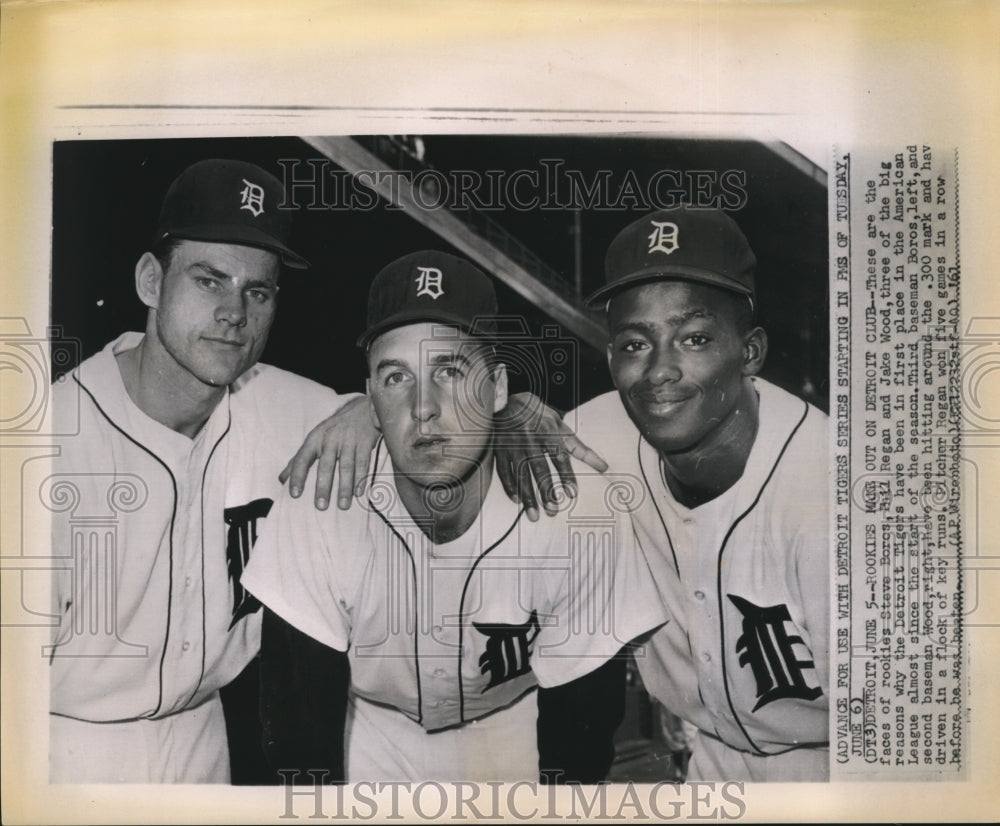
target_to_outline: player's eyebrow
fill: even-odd
[[[668,323],[680,326],[693,319],[717,320],[717,315],[709,310],[701,308],[696,308],[680,314],[676,314],[672,316],[668,316],[666,320]]]
[[[398,359],[392,359],[386,358],[379,361],[375,368],[376,373],[388,368],[402,368],[409,369],[409,365],[404,360]]]
[[[442,353],[432,354],[427,361],[428,365],[435,366],[461,364],[466,367],[471,363],[468,357],[461,353],[445,352]]]
[[[426,363],[430,366],[448,366],[458,364],[467,365],[471,364],[470,360],[463,354],[459,353],[444,352],[430,354]],[[398,368],[410,370],[412,367],[410,363],[404,359],[392,358],[384,358],[379,361],[375,368],[375,373],[378,373],[385,369]]]
[[[615,325],[611,331],[613,335],[618,335],[627,332],[635,332],[649,336],[653,333],[653,326],[645,322],[633,321],[628,322]]]
[[[663,317],[663,324],[671,326],[680,326],[694,319],[717,320],[718,316],[714,313],[704,308],[696,308],[685,312]],[[627,321],[614,327],[613,334],[617,335],[623,332],[633,331],[646,335],[651,335],[655,332],[658,325],[643,321]]]
[[[215,267],[204,261],[196,261],[191,264],[191,268],[197,268],[208,274],[220,279],[226,280],[230,280],[234,277],[226,272]]]
[[[231,281],[235,281],[235,276],[217,268],[206,262],[202,261],[197,261],[191,264],[191,268],[198,268],[207,274],[222,280]],[[246,283],[245,288],[259,289],[263,288],[272,289],[277,289],[277,284],[270,280],[255,279]]]

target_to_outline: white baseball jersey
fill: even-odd
[[[281,487],[276,477],[312,427],[347,400],[321,385],[266,365],[256,365],[231,386],[194,440],[151,419],[130,401],[114,355],[139,345],[141,334],[128,333],[115,340],[53,387],[55,416],[79,417],[79,433],[61,439],[47,495],[53,514],[53,554],[66,557],[66,566],[54,574],[53,594],[58,621],[51,656],[51,711],[57,715],[98,723],[160,718],[199,706],[240,673],[260,647],[260,607],[238,581],[260,527]]]
[[[690,779],[767,780],[826,779],[828,772],[828,639],[829,617],[828,432],[826,415],[800,399],[761,379],[753,380],[759,397],[759,429],[741,480],[717,498],[691,509],[678,503],[667,488],[658,451],[641,437],[615,392],[600,396],[569,415],[582,439],[610,463],[610,472],[635,474],[643,479],[647,494],[631,514],[670,614],[670,621],[653,635],[645,657],[637,660],[647,690],[668,709],[700,729],[689,772]]]
[[[511,711],[514,703],[537,684],[551,686],[568,682],[597,668],[627,642],[663,621],[664,613],[626,513],[605,495],[606,480],[581,474],[581,493],[574,505],[558,515],[533,523],[508,498],[494,477],[476,521],[459,539],[436,546],[416,525],[399,499],[388,454],[381,444],[374,454],[368,506],[322,512],[299,500],[281,497],[243,577],[244,586],[285,620],[318,641],[349,654],[352,692],[367,716],[366,702],[392,708],[396,727],[383,732],[384,749],[366,757],[363,771],[357,767],[355,744],[348,744],[349,779],[428,779],[536,778],[538,769],[534,710]],[[496,762],[461,765],[464,775],[453,776],[456,737],[470,753],[490,753],[486,725],[455,734],[453,728],[496,712],[516,714],[522,724],[508,727],[507,754],[493,740]],[[452,732],[414,736],[414,725],[431,732],[452,728]]]

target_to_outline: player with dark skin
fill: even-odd
[[[609,302],[608,321],[612,339],[608,347],[608,361],[612,376],[628,414],[646,440],[656,448],[662,457],[667,483],[676,499],[690,509],[711,500],[732,486],[741,477],[758,428],[758,397],[749,378],[758,373],[766,358],[767,340],[764,329],[750,324],[750,306],[746,298],[711,286],[685,281],[655,281],[622,291]]]
[[[606,354],[615,390],[586,403],[573,413],[581,437],[610,459],[611,471],[642,477],[647,495],[632,512],[632,523],[672,619],[653,634],[639,668],[646,690],[671,712],[697,728],[687,775],[690,780],[820,780],[828,778],[828,541],[827,416],[806,401],[759,377],[768,349],[766,332],[754,323],[756,257],[735,220],[718,210],[688,207],[652,213],[624,227],[609,247],[605,262],[606,284],[587,299],[588,306],[605,309],[611,338]]]

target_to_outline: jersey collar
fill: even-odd
[[[752,380],[759,399],[759,417],[758,430],[742,476],[728,491],[696,508],[690,510],[674,500],[662,478],[659,452],[638,433],[640,461],[646,475],[653,469],[672,505],[679,512],[696,512],[701,508],[713,510],[723,504],[732,508],[734,512],[742,512],[754,502],[769,479],[783,451],[808,410],[807,402],[764,380],[756,377]]]
[[[474,521],[463,535],[451,542],[431,546],[433,555],[446,555],[452,552],[462,553],[460,549],[473,546],[484,550],[491,547],[505,537],[523,517],[524,509],[513,503],[507,496],[494,466],[492,480],[479,513]],[[384,439],[380,439],[375,451],[373,470],[369,476],[368,498],[369,506],[402,535],[422,533],[403,504],[396,488],[394,470]]]

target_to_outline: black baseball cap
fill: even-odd
[[[630,224],[615,237],[608,249],[605,260],[606,284],[586,298],[586,305],[591,308],[599,308],[620,291],[644,282],[672,279],[688,280],[709,284],[754,298],[756,258],[743,233],[734,220],[721,210],[689,207],[657,211]]]
[[[490,278],[468,261],[440,251],[425,250],[408,254],[389,263],[373,279],[368,295],[367,328],[357,341],[359,347],[366,348],[377,337],[392,328],[419,322],[438,322],[457,327],[468,333],[489,339],[495,337],[498,308],[495,290]]]
[[[254,164],[229,159],[207,159],[189,166],[173,181],[164,198],[154,238],[154,244],[168,237],[191,240],[242,245],[265,249],[277,253],[285,265],[297,269],[308,268],[309,262],[285,245],[290,233],[294,210],[278,208],[284,199],[283,186],[277,178]]]

